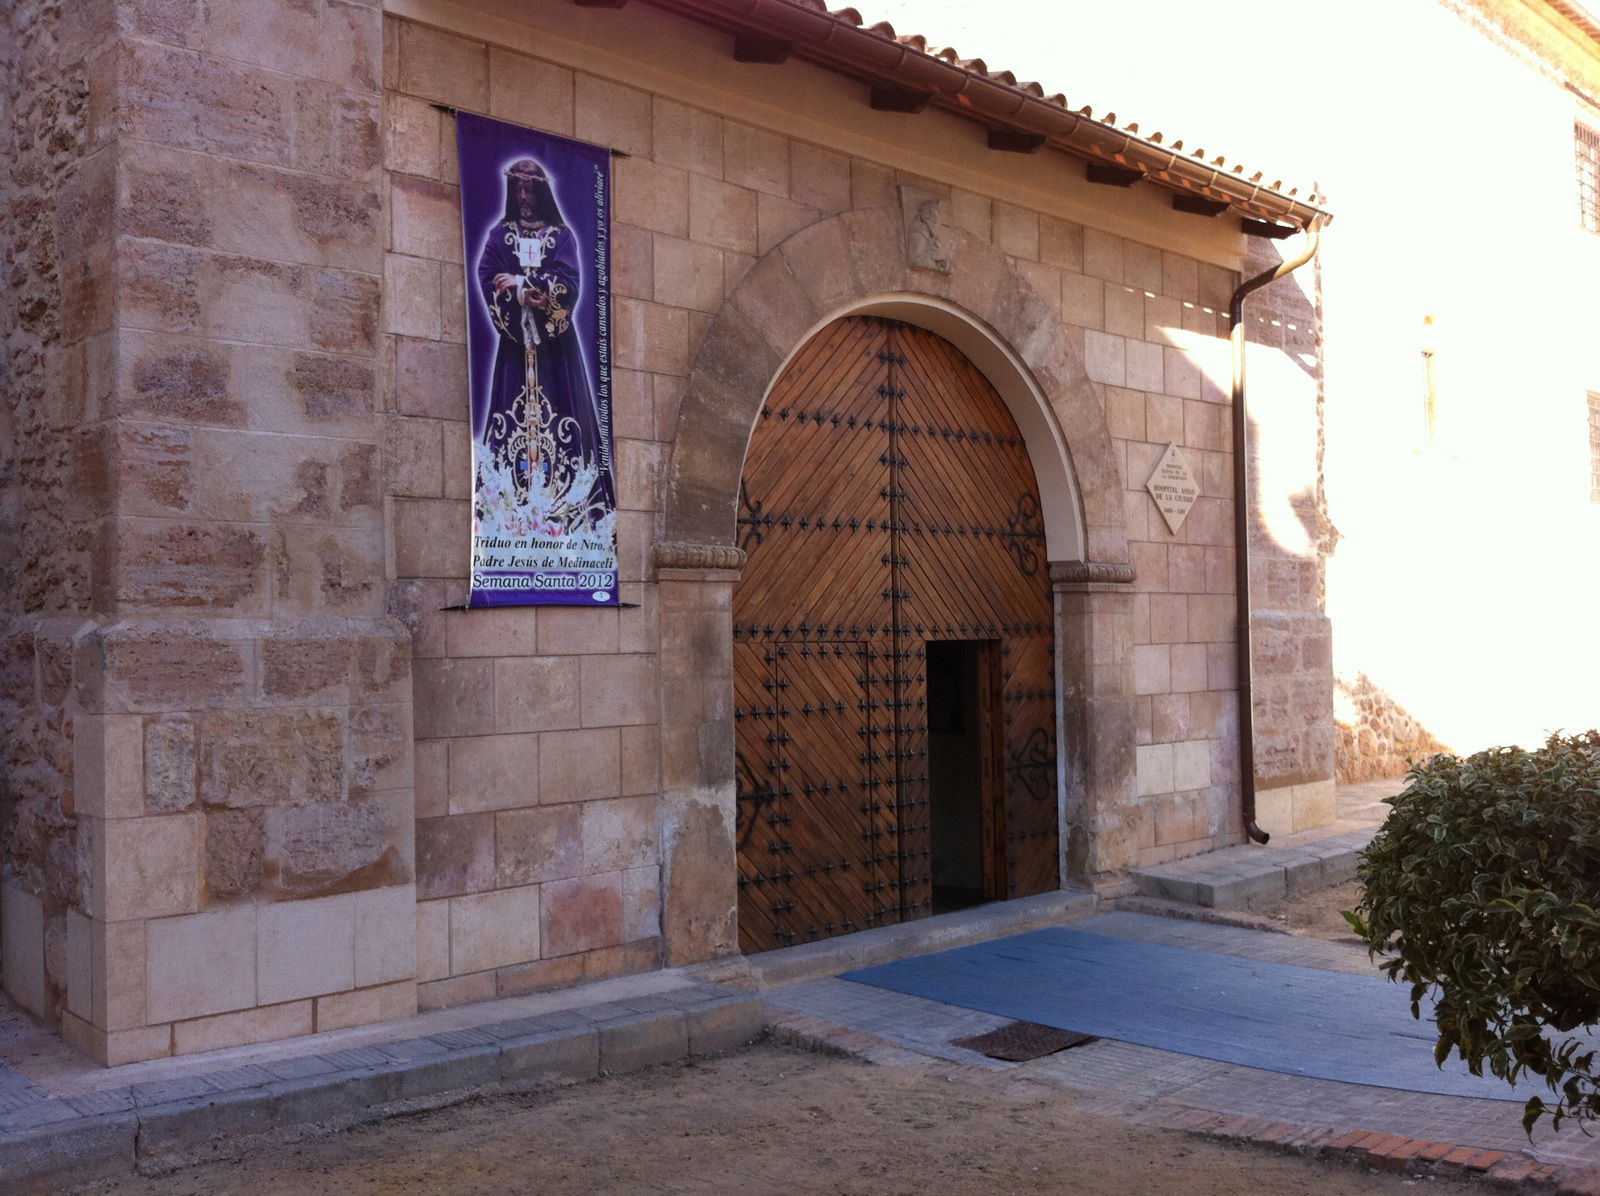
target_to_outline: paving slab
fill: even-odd
[[[30,1047],[0,1071],[0,1192],[53,1192],[64,1184],[129,1174],[142,1162],[176,1166],[235,1153],[247,1142],[313,1125],[348,1125],[487,1092],[568,1083],[735,1047],[760,1035],[766,1022],[758,995],[676,970],[426,1014],[380,1025],[307,1036],[290,1041],[106,1068],[47,1044],[45,1037],[26,1037]]]
[[[1513,1100],[1432,1094],[1287,1074],[1104,1038],[1024,1064],[973,1058],[950,1041],[994,1028],[1009,1018],[834,978],[777,988],[764,994],[771,1028],[780,1040],[873,1060],[886,1059],[885,1048],[952,1069],[950,1076],[989,1077],[991,1082],[1045,1086],[1092,1096],[1097,1109],[1138,1122],[1302,1153],[1344,1157],[1418,1174],[1480,1175],[1501,1189],[1600,1192],[1600,1135],[1586,1136],[1573,1125],[1554,1133],[1542,1122],[1530,1141],[1520,1128],[1521,1106]],[[1092,926],[1100,934],[1336,973],[1373,976],[1376,970],[1364,949],[1347,944],[1191,920],[1112,912],[1074,927]],[[1406,992],[1396,987],[1395,1003],[1406,1006]],[[1384,1155],[1371,1153],[1376,1144],[1386,1144]]]
[[[85,1176],[130,1170],[142,1157],[173,1166],[240,1149],[240,1140],[306,1126],[351,1124],[484,1091],[565,1083],[737,1047],[765,1032],[768,1015],[756,989],[1079,919],[1098,908],[1094,893],[1064,891],[975,908],[786,950],[437,1011],[406,1019],[246,1047],[101,1069],[0,1002],[0,1175],[17,1190],[51,1190],[64,1168]]]
[[[1371,840],[1388,809],[1381,800],[1401,790],[1404,779],[1369,782],[1339,787],[1336,793],[1337,820],[1328,826],[1295,834],[1274,836],[1267,845],[1243,844],[1135,870],[1131,876],[1138,892],[1149,897],[1218,910],[1258,910],[1295,895],[1331,887],[1355,878],[1359,853]]]

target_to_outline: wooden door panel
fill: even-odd
[[[1015,634],[1003,640],[1001,661],[1004,710],[1004,751],[1005,835],[1008,896],[1019,896],[1052,890],[1059,886],[1059,817],[1053,643],[1047,629],[1030,634]]]
[[[741,947],[756,951],[926,914],[931,908],[925,645],[932,638],[994,641],[1003,679],[995,699],[1005,762],[994,823],[1006,840],[990,853],[1006,874],[996,888],[1014,896],[1055,888],[1054,713],[1051,601],[1034,477],[1019,433],[997,392],[954,346],[923,330],[874,318],[848,318],[829,326],[796,355],[765,401],[748,449],[739,510],[740,542],[749,556],[734,597]],[[1042,783],[1052,800],[1036,799]]]
[[[806,880],[806,895],[801,904],[803,938],[817,938],[897,921],[885,854],[897,836],[892,812],[884,809],[882,796],[892,775],[881,746],[886,738],[883,704],[874,698],[877,653],[869,640],[779,644],[779,667],[790,680],[784,728],[803,750],[794,752],[793,790],[795,867]]]
[[[734,642],[735,796],[741,950],[759,950],[782,942],[787,925],[770,907],[785,900],[787,889],[784,866],[769,849],[778,840],[785,809],[784,759],[772,738],[776,732],[779,696],[774,669],[769,666],[767,646],[758,643]]]

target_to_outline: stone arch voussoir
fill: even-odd
[[[1122,468],[1107,428],[1101,389],[1090,381],[1055,309],[995,247],[959,229],[946,230],[955,267],[947,274],[907,266],[900,212],[888,207],[843,212],[802,229],[762,256],[717,311],[700,344],[679,412],[665,492],[663,541],[681,545],[734,545],[738,492],[750,433],[767,390],[788,359],[820,328],[840,315],[888,313],[948,336],[967,352],[985,336],[996,342],[994,348],[1026,374],[1053,421],[1077,526],[1052,535],[1052,557],[1115,562],[1127,561]],[[1046,469],[1034,436],[1028,437],[1037,470]]]

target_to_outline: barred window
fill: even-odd
[[[1600,504],[1600,392],[1589,391],[1587,395],[1589,428],[1591,502]]]
[[[1600,134],[1581,123],[1575,123],[1575,151],[1581,223],[1588,232],[1600,234]]]

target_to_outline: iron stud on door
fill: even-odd
[[[1011,638],[1009,627],[1038,627],[1045,650],[1006,660],[1014,679],[990,695],[998,741],[987,757],[1002,772],[1035,731],[1053,743],[1052,605],[1045,570],[1025,573],[1018,561],[1043,558],[1042,529],[1016,517],[1037,510],[1036,488],[1020,436],[995,391],[952,346],[929,333],[881,319],[849,319],[830,326],[799,351],[774,386],[749,444],[740,514],[741,545],[750,555],[735,593],[733,619],[745,638],[765,642],[768,676],[753,691],[788,697],[781,714],[751,719],[752,701],[741,701],[735,739],[771,752],[772,775],[797,796],[782,827],[799,861],[794,887],[807,936],[844,932],[931,912],[940,875],[934,833],[949,813],[929,732],[931,671],[923,665],[930,636],[992,643]],[[995,777],[983,865],[988,897],[1054,888],[1055,813],[1015,807],[1016,785]],[[740,902],[740,940],[746,951],[784,944],[797,931],[764,906]],[[854,869],[848,841],[867,851]]]

